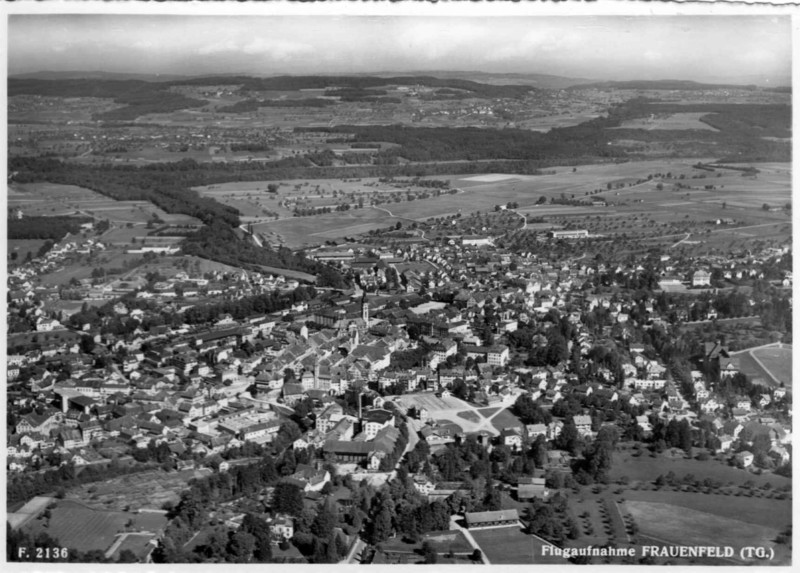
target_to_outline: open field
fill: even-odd
[[[501,528],[470,530],[471,534],[489,560],[492,565],[501,564],[530,564],[534,563],[551,564],[564,564],[565,560],[559,557],[549,556],[543,556],[542,548],[546,543],[534,536],[525,534],[518,527],[503,527]]]
[[[441,424],[452,423],[457,425],[466,433],[486,432],[492,435],[499,435],[501,429],[521,425],[518,419],[506,409],[491,408],[491,414],[484,414],[485,408],[479,409],[469,403],[452,396],[441,398],[429,393],[418,393],[416,394],[403,394],[397,401],[407,407],[414,406],[418,408],[423,407],[427,409],[431,417]]]
[[[21,264],[27,259],[29,252],[31,257],[35,257],[38,251],[46,242],[46,240],[40,239],[18,239],[16,240],[7,240],[7,255],[15,257],[15,261],[19,264]]]
[[[168,214],[148,201],[118,201],[82,187],[49,183],[9,184],[8,204],[9,208],[19,207],[26,215],[71,215],[78,214],[91,216],[100,220],[108,220],[113,223],[124,224],[143,224],[152,219],[154,214],[166,223],[177,225],[197,225],[201,222],[196,218],[180,214]]]
[[[102,482],[83,485],[68,492],[67,498],[79,500],[90,506],[107,509],[121,510],[128,508],[131,512],[140,509],[161,509],[165,502],[177,502],[182,490],[186,488],[189,480],[196,477],[201,477],[209,471],[189,470],[168,473],[158,470],[139,473],[123,476]]]
[[[23,526],[41,514],[50,503],[55,501],[55,498],[40,496],[36,496],[27,502],[16,508],[8,507],[7,522],[15,529]]]
[[[640,531],[645,535],[682,545],[730,546],[737,549],[747,545],[770,547],[779,532],[779,529],[745,522],[729,517],[722,517],[694,509],[663,503],[636,501],[625,501],[625,507],[634,519]]]
[[[522,427],[523,425],[520,420],[507,409],[505,409],[495,414],[491,415],[491,424],[500,431],[510,428],[517,427]]]
[[[422,545],[425,541],[429,541],[434,547],[439,554],[447,554],[452,551],[455,554],[472,554],[473,548],[460,530],[449,530],[447,531],[434,531],[424,534],[419,542],[415,543],[410,543],[399,537],[387,540],[381,543],[381,549],[386,552],[391,554],[396,557],[400,555],[406,555],[409,562],[414,561],[421,560],[421,554],[416,553],[421,549]]]
[[[481,419],[479,415],[471,411],[463,411],[456,414],[457,416],[466,420],[473,423],[479,423]]]
[[[648,118],[639,118],[623,121],[619,127],[614,129],[633,129],[656,130],[698,130],[719,131],[706,123],[699,121],[699,118],[708,114],[705,112],[686,112],[684,113],[662,114]]]
[[[356,210],[305,217],[293,217],[269,223],[259,223],[254,225],[255,232],[263,234],[270,241],[276,238],[291,247],[321,244],[330,239],[337,239],[347,236],[354,236],[375,229],[383,229],[402,219],[394,218],[382,211],[364,208]]]
[[[779,348],[764,348],[751,351],[750,354],[760,361],[769,373],[787,386],[791,388],[792,380],[792,348],[786,346]]]
[[[631,481],[639,481],[652,482],[660,475],[665,475],[671,471],[679,478],[691,474],[697,477],[710,478],[728,484],[741,485],[748,481],[752,481],[757,487],[769,483],[774,487],[781,487],[791,483],[791,479],[777,475],[765,473],[761,475],[757,475],[714,460],[700,461],[692,459],[676,458],[669,458],[662,454],[654,459],[647,454],[637,457],[617,451],[614,455],[614,464],[610,473],[610,479],[616,480],[623,476],[627,476]]]
[[[369,198],[405,192],[407,187],[397,187],[371,179],[337,180],[298,180],[280,182],[277,193],[267,193],[268,182],[234,182],[196,188],[200,193],[240,209],[246,221],[254,221],[256,230],[269,241],[281,241],[289,247],[307,246],[388,227],[400,222],[404,225],[436,217],[493,211],[495,206],[516,201],[520,214],[545,218],[548,225],[561,226],[569,222],[579,227],[593,227],[591,233],[650,237],[664,235],[663,242],[671,244],[685,237],[686,227],[695,235],[686,240],[710,246],[724,246],[732,241],[787,236],[789,229],[775,223],[791,224],[785,213],[764,211],[762,205],[782,206],[790,200],[790,172],[787,164],[758,164],[759,173],[754,177],[743,177],[741,172],[720,168],[713,172],[701,171],[692,167],[699,159],[668,159],[662,160],[547,168],[542,175],[520,175],[499,173],[435,176],[430,179],[447,179],[458,192],[457,196],[445,195],[412,201],[391,202],[369,209]],[[290,216],[294,207],[282,206],[283,201],[298,201],[309,207],[355,202],[363,195],[365,208],[299,218]],[[608,206],[580,206],[551,204],[549,200],[562,198],[579,200],[600,199],[609,202]],[[734,225],[712,226],[720,216],[734,219]],[[535,205],[544,196],[546,204]],[[637,183],[650,175],[652,180]]]
[[[44,518],[31,521],[26,528],[34,535],[43,532],[58,540],[61,546],[82,551],[99,550],[104,551],[110,547],[117,533],[123,530],[127,522],[131,519],[131,515],[123,512],[96,510],[74,501],[63,500],[58,502],[57,506],[51,510],[51,519]],[[49,522],[45,528],[45,521]]]
[[[724,496],[717,494],[707,494],[695,492],[658,491],[632,490],[628,489],[622,495],[626,504],[630,502],[649,502],[666,504],[706,512],[724,518],[731,518],[758,525],[780,529],[792,522],[792,510],[791,503],[786,500],[771,499],[741,496]]]

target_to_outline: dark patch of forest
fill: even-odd
[[[169,91],[170,83],[158,83],[135,80],[95,80],[79,79],[57,80],[20,79],[12,78],[8,80],[8,96],[23,95],[35,95],[55,97],[90,97],[110,99],[124,107],[93,115],[93,120],[122,121],[132,120],[140,116],[152,113],[167,113],[182,109],[200,107],[207,104],[207,101],[187,97],[181,94]]]
[[[182,245],[183,252],[188,255],[194,255],[234,266],[259,270],[258,265],[263,265],[306,272],[317,275],[317,285],[343,288],[347,286],[345,281],[339,272],[324,264],[306,258],[303,253],[295,253],[283,246],[276,250],[266,247],[258,247],[246,241],[241,241],[231,227],[216,221],[186,238]]]
[[[90,217],[74,216],[26,216],[22,219],[8,219],[8,240],[47,239],[56,241],[60,240],[68,234],[75,234],[79,232],[81,224],[92,221]]]

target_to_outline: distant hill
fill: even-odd
[[[180,80],[185,79],[190,76],[162,74],[152,74],[122,73],[98,71],[40,71],[31,73],[17,74],[13,74],[9,75],[9,79],[15,79],[24,80],[28,79],[49,80],[97,79],[108,80],[136,80],[152,82],[163,82]]]
[[[456,79],[469,80],[480,83],[496,85],[514,84],[521,85],[529,85],[541,89],[564,89],[574,85],[590,83],[598,80],[583,78],[576,78],[546,74],[530,73],[503,73],[472,71],[454,71],[437,70],[423,73],[444,79]],[[377,75],[385,76],[390,75],[401,77],[406,76],[422,75],[423,72],[384,72]]]
[[[703,83],[686,80],[634,80],[632,81],[618,81],[596,82],[576,85],[571,87],[578,89],[588,89],[592,88],[603,89],[636,90],[675,90],[694,91],[720,89],[741,89],[754,90],[759,88],[753,84],[748,85]]]

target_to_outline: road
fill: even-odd
[[[395,215],[388,209],[374,205],[371,208],[382,211],[386,213],[391,217],[402,219],[408,221],[415,222],[413,223],[419,222],[416,220],[411,218]]]
[[[251,234],[250,233],[246,225],[242,224],[239,228],[244,232],[250,235],[258,247],[262,248],[263,246],[262,242],[258,236],[255,232]]]
[[[359,537],[357,537],[354,543],[351,547],[345,559],[340,562],[340,564],[347,564],[360,563],[361,556],[363,551],[367,546],[366,542],[365,542]]]
[[[474,539],[469,530],[461,526],[458,522],[460,516],[456,515],[451,515],[450,520],[450,529],[452,530],[456,529],[461,531],[466,539],[474,549],[480,550],[482,563],[486,565],[491,565],[491,564],[486,554],[480,547]]]
[[[519,230],[525,230],[527,226],[527,217],[524,215],[514,210],[510,211],[514,213],[521,217],[523,221],[523,225],[522,226]]]
[[[692,233],[686,233],[686,236],[675,243],[668,248],[674,248],[686,241],[690,238],[691,234]]]

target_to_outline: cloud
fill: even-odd
[[[258,54],[268,56],[276,60],[285,60],[300,56],[313,54],[315,50],[311,45],[294,41],[275,38],[256,38],[244,45],[240,51],[250,55],[254,55]]]
[[[228,38],[212,43],[201,45],[196,52],[201,55],[231,54],[256,55],[265,57],[275,61],[283,61],[311,55],[316,51],[311,45],[299,42],[277,38],[251,38],[238,39]]]

